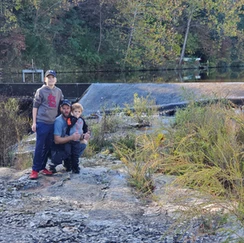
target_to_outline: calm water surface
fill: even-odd
[[[164,83],[187,82],[244,82],[244,68],[237,68],[233,69],[229,68],[210,68],[206,70],[191,69],[180,71],[176,70],[164,71],[142,71],[120,72],[81,72],[71,73],[57,72],[58,82],[61,83]],[[22,83],[23,81],[22,73],[5,74],[3,72],[0,78],[0,83]],[[27,74],[25,81],[27,83],[36,83],[41,82],[40,74]]]

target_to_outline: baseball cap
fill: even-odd
[[[61,102],[61,106],[66,105],[71,107],[72,106],[71,102],[67,99],[65,99]]]
[[[46,77],[50,75],[54,76],[55,78],[56,76],[56,72],[53,70],[48,70],[47,72],[46,70],[45,77]]]

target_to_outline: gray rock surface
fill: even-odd
[[[177,206],[165,191],[166,186],[174,179],[170,176],[156,175],[155,179],[157,200],[153,201],[148,198],[141,198],[127,183],[127,174],[119,160],[101,154],[89,159],[82,158],[80,175],[65,172],[62,166],[58,166],[58,173],[52,176],[47,176],[40,174],[38,180],[28,180],[30,169],[23,171],[5,168],[0,168],[0,242],[23,243],[34,243],[61,242],[72,243],[76,242],[83,243],[97,242],[102,243],[155,243],[162,242],[167,243],[199,242],[213,243],[222,242],[228,235],[222,232],[206,233],[200,233],[200,222],[196,220],[178,224],[176,214]]]

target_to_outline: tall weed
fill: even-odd
[[[141,135],[135,136],[134,144],[132,147],[131,145],[119,142],[113,144],[115,148],[115,151],[119,156],[121,160],[126,166],[129,176],[130,176],[129,181],[130,185],[136,188],[138,192],[146,195],[152,193],[154,187],[153,183],[152,176],[158,168],[159,163],[160,159],[160,155],[158,150],[159,148],[153,139],[154,139],[152,135],[143,134]]]
[[[0,131],[0,166],[13,166],[12,146],[19,142],[22,138],[27,132],[30,126],[28,118],[23,117],[19,115],[19,107],[18,100],[14,98],[9,98],[0,102],[1,111],[0,116],[0,124],[1,122]]]
[[[134,95],[133,104],[125,104],[125,112],[132,117],[134,117],[136,121],[140,124],[144,123],[145,124],[150,124],[150,118],[151,118],[153,114],[155,114],[157,110],[155,100],[151,99],[149,95],[145,97],[141,96],[141,98],[136,92]],[[132,112],[131,110],[131,106],[133,107]]]
[[[182,187],[186,187],[207,193],[219,198],[233,202],[229,208],[243,223],[244,221],[244,189],[243,185],[244,167],[244,158],[243,154],[244,148],[243,137],[244,133],[244,114],[233,109],[225,102],[212,103],[204,106],[194,103],[190,104],[186,109],[178,110],[175,119],[175,124],[169,128],[164,141],[164,160],[161,166],[161,172],[173,174],[178,176],[174,184]]]
[[[117,132],[119,130],[119,126],[121,122],[121,118],[116,114],[114,113],[108,114],[107,115],[105,111],[103,115],[100,120],[95,120],[94,122],[90,122],[89,126],[92,134],[89,144],[89,146],[92,150],[96,152],[100,151],[105,147],[112,147],[112,144],[113,140],[109,135],[109,134]]]

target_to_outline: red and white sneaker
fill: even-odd
[[[47,176],[53,175],[53,173],[45,168],[45,169],[42,170],[42,173],[45,175],[49,175]]]
[[[33,170],[32,171],[29,178],[34,180],[35,179],[39,178],[38,177],[38,172]]]

